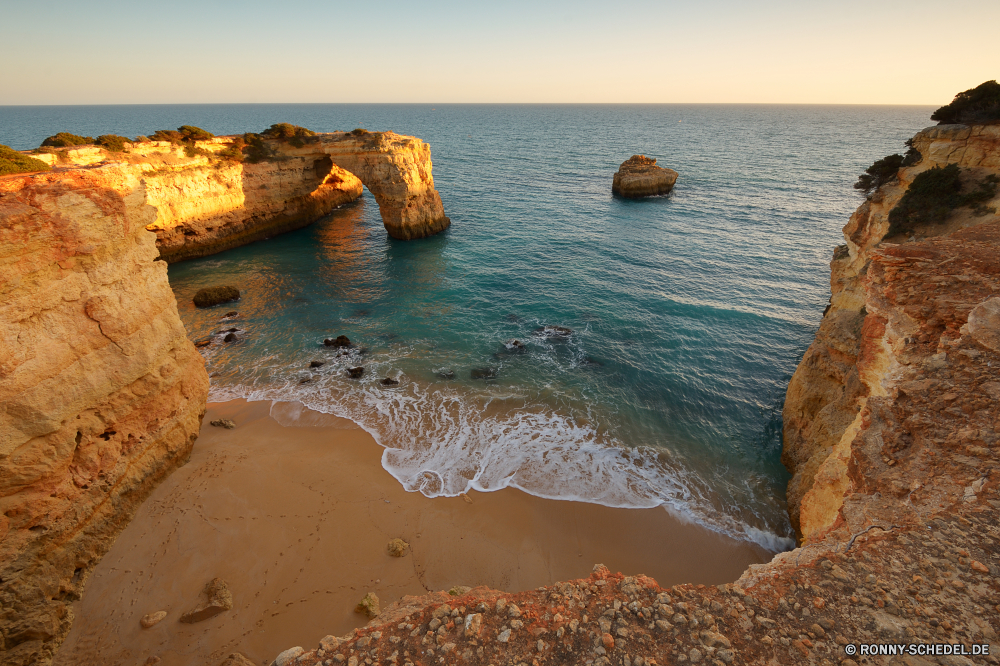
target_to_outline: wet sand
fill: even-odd
[[[82,600],[74,604],[75,624],[54,663],[60,666],[141,665],[154,655],[162,666],[207,666],[221,663],[228,654],[238,650],[259,664],[268,664],[282,650],[299,644],[310,650],[326,634],[342,635],[368,620],[352,610],[367,591],[376,592],[384,607],[403,596],[448,589],[457,585],[484,585],[512,592],[588,575],[596,562],[629,574],[647,573],[664,586],[680,583],[716,584],[735,580],[749,564],[767,561],[771,555],[754,545],[729,539],[675,519],[661,509],[615,509],[584,503],[540,499],[513,489],[454,498],[431,499],[406,491],[380,466],[381,449],[368,434],[349,421],[302,409],[298,404],[236,401],[210,404],[191,460],[154,491],[90,577]],[[201,589],[215,576],[226,580],[234,597],[234,609],[197,624],[180,624],[179,616],[199,604]],[[403,558],[389,556],[386,542],[398,536],[411,543],[411,551]],[[142,615],[167,610],[167,618],[147,630],[139,626]],[[208,425],[218,417],[236,421],[234,431]]]

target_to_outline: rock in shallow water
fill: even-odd
[[[198,291],[193,298],[194,305],[199,308],[204,308],[227,302],[238,300],[240,297],[240,293],[239,289],[233,286],[225,285],[206,288]]]
[[[351,343],[348,337],[344,335],[340,335],[333,339],[324,339],[324,346],[339,347],[350,347]]]
[[[485,367],[483,368],[473,368],[470,373],[471,379],[475,380],[478,379],[492,379],[496,378],[498,374],[498,369],[491,367]]]
[[[396,386],[400,384],[398,380],[387,377],[380,381],[383,386]]]
[[[365,372],[365,368],[362,366],[355,367],[351,367],[347,369],[347,373],[350,378],[358,379],[362,377]]]
[[[678,175],[676,171],[656,166],[656,160],[642,155],[634,155],[621,164],[618,172],[614,175],[612,190],[614,194],[627,198],[638,198],[665,194],[671,191],[677,179]]]
[[[318,361],[311,361],[309,367],[312,368],[316,368],[321,367],[326,364],[324,363],[326,362]]]

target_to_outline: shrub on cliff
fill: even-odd
[[[961,169],[955,164],[950,164],[944,167],[935,167],[917,175],[897,205],[890,211],[888,236],[912,231],[916,225],[932,223],[943,224],[957,207],[971,207],[979,214],[987,212],[984,204],[996,196],[997,186],[1000,180],[996,175],[991,175],[977,183],[975,190],[962,195]]]
[[[184,125],[175,130],[158,130],[151,135],[151,139],[155,141],[164,141],[176,144],[191,143],[214,138],[213,134],[195,126]]]
[[[20,173],[43,171],[51,169],[46,163],[42,161],[23,154],[5,145],[0,144],[0,175],[6,175]]]
[[[903,163],[904,157],[899,154],[892,154],[876,161],[869,167],[865,171],[854,185],[855,189],[863,190],[867,196],[886,183],[897,178],[897,174]]]
[[[46,147],[67,147],[83,145],[90,145],[95,143],[95,139],[91,137],[85,137],[65,132],[61,132],[47,138],[42,142],[41,146]]]
[[[972,89],[967,90],[958,94],[951,103],[936,110],[931,116],[931,120],[939,121],[939,124],[962,123],[984,123],[1000,121],[1000,84],[995,80],[987,81]]]
[[[286,123],[279,123],[270,125],[270,128],[261,133],[260,136],[267,139],[273,139],[286,141],[296,147],[302,147],[305,143],[304,139],[310,136],[314,136],[316,133],[306,128]]]
[[[245,144],[242,150],[245,160],[250,163],[256,163],[272,158],[275,153],[273,149],[265,143],[263,139],[260,135],[253,133],[247,133],[242,136]]]
[[[95,143],[112,152],[121,152],[125,150],[125,144],[130,142],[129,138],[117,135],[102,135],[97,138]]]

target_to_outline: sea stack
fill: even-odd
[[[674,170],[656,166],[656,159],[647,157],[643,155],[634,155],[621,164],[619,169],[614,176],[612,188],[613,194],[627,198],[638,198],[665,194],[671,191],[679,174]]]

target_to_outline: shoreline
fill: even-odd
[[[54,664],[111,664],[159,656],[163,665],[212,663],[237,650],[264,664],[289,645],[311,645],[328,633],[345,634],[369,621],[352,610],[369,590],[380,597],[383,608],[405,595],[418,595],[462,585],[516,592],[588,575],[596,562],[634,574],[645,573],[664,587],[679,583],[718,584],[736,580],[750,565],[769,561],[773,553],[674,518],[664,509],[617,509],[594,504],[540,498],[512,488],[454,498],[431,498],[405,491],[381,465],[382,446],[350,420],[309,410],[299,403],[233,401],[210,403],[191,460],[156,489],[93,572],[82,600],[74,603],[75,623]],[[199,603],[201,588],[216,575],[226,580],[234,596],[234,609],[197,624],[180,624],[178,618]],[[386,542],[400,536],[412,546],[403,558],[388,556]],[[148,630],[139,627],[140,617],[164,609],[168,617]],[[211,426],[209,421],[228,417],[238,424],[233,431]]]

